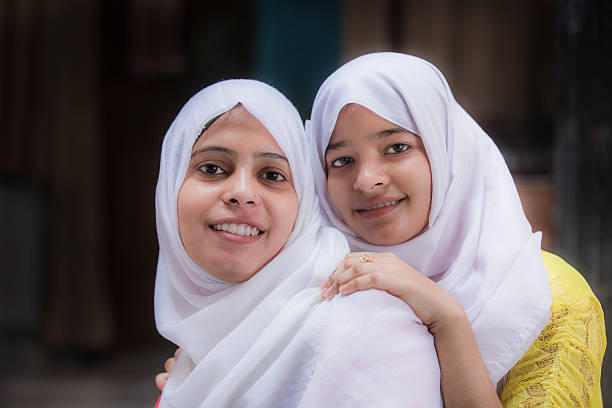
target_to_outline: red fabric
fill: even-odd
[[[161,394],[160,397],[159,397],[155,406],[155,408],[159,408],[159,406],[161,399]]]

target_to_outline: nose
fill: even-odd
[[[388,185],[389,181],[389,176],[378,158],[370,158],[362,161],[356,178],[353,187],[356,191],[360,191],[366,193],[377,191],[382,188]]]
[[[227,189],[222,193],[221,198],[225,205],[241,207],[248,206],[257,206],[260,202],[260,198],[256,191],[256,181],[254,177],[250,175],[246,169],[240,169],[227,179]]]

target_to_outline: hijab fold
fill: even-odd
[[[541,233],[533,233],[524,214],[514,182],[498,149],[488,136],[455,100],[444,77],[432,64],[413,56],[394,53],[374,53],[357,58],[338,69],[321,86],[315,99],[311,121],[306,125],[314,150],[314,166],[316,187],[327,222],[345,233],[352,251],[392,252],[446,289],[462,304],[471,322],[481,355],[493,382],[497,383],[528,349],[550,318],[551,295],[540,247]],[[432,201],[427,231],[409,241],[393,246],[372,245],[359,238],[344,224],[327,191],[325,168],[325,152],[341,108],[352,103],[362,105],[383,118],[420,136],[425,146],[432,170]]]

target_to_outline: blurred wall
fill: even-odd
[[[41,258],[32,272],[38,276],[33,282],[45,282],[32,304],[40,305],[37,324],[47,343],[55,347],[69,346],[97,350],[108,348],[113,337],[106,240],[104,159],[102,136],[100,77],[100,35],[99,12],[95,1],[56,0],[42,1],[3,1],[0,5],[1,37],[0,133],[2,138],[0,155],[0,183],[29,186],[36,192],[30,197],[41,197],[38,232],[45,234],[35,239],[43,243],[42,250],[30,255]],[[16,273],[4,264],[2,273],[8,275]],[[24,235],[32,230],[23,228]],[[15,218],[24,213],[14,212]]]
[[[15,326],[17,313],[0,315],[1,338],[14,338],[18,332],[54,349],[101,351],[163,342],[154,328],[152,300],[157,252],[153,202],[162,137],[186,99],[204,86],[225,78],[254,77],[279,87],[307,118],[317,85],[341,63],[366,52],[389,50],[411,53],[433,61],[446,76],[455,96],[499,145],[517,181],[525,209],[535,229],[544,231],[544,246],[565,256],[589,279],[607,311],[609,307],[609,265],[611,249],[610,198],[610,46],[602,40],[610,35],[610,3],[600,0],[541,0],[534,2],[468,0],[464,1],[362,0],[287,2],[276,0],[239,0],[232,2],[204,2],[193,0],[3,0],[0,7],[0,209],[13,227],[0,229],[0,242],[23,242],[31,251],[0,251],[0,274],[13,277],[10,292],[33,298],[30,329]]]

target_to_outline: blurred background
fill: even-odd
[[[318,86],[336,67],[354,57],[372,51],[401,51],[429,59],[445,74],[456,98],[500,146],[518,185],[524,207],[535,229],[543,231],[544,248],[560,254],[587,278],[607,314],[611,307],[612,223],[611,165],[612,155],[612,52],[611,45],[612,2],[604,0],[465,1],[441,0],[321,0],[299,1],[265,0],[204,1],[197,0],[0,0],[0,279],[0,404],[5,407],[153,407],[158,394],[152,379],[175,348],[156,333],[153,315],[153,293],[157,252],[154,212],[154,195],[162,137],[185,100],[202,88],[222,79],[247,77],[266,81],[288,95],[306,119]],[[606,362],[602,382],[605,403],[612,389]]]

